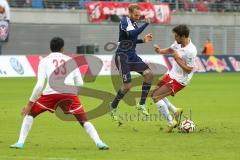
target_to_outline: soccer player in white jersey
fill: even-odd
[[[70,114],[74,115],[81,125],[86,131],[87,133],[93,140],[95,142],[98,149],[110,149],[107,145],[103,143],[101,139],[100,139],[96,130],[92,123],[88,122],[82,105],[77,95],[80,87],[84,84],[79,70],[75,60],[68,56],[63,54],[64,48],[64,39],[56,37],[51,40],[50,45],[51,53],[40,61],[38,68],[38,79],[34,89],[27,105],[23,108],[22,113],[24,117],[18,141],[14,144],[9,147],[14,148],[23,149],[26,138],[31,128],[33,121],[33,119],[43,112],[47,111],[54,112],[57,107],[61,107],[65,114]],[[78,86],[76,90],[64,88],[64,84]],[[46,79],[47,79],[47,83],[45,88],[42,94],[38,99],[38,97],[44,85]],[[58,83],[62,81],[65,84]]]
[[[173,54],[175,60],[172,65],[172,69],[160,80],[156,88],[153,92],[151,96],[157,107],[159,111],[168,122],[166,132],[171,132],[178,124],[179,119],[183,111],[182,108],[176,108],[166,97],[170,95],[173,96],[182,89],[187,86],[193,75],[193,70],[195,63],[195,59],[197,54],[197,50],[195,46],[191,41],[189,37],[190,29],[185,25],[179,25],[172,29],[175,38],[175,42],[168,48],[161,49],[158,45],[154,44],[155,51],[159,54]],[[169,110],[174,113],[174,119],[170,114]]]

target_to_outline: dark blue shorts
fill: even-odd
[[[117,53],[115,56],[115,62],[117,68],[118,68],[121,78],[122,76],[123,82],[124,83],[130,83],[131,81],[131,76],[130,72],[133,71],[137,72],[142,75],[143,75],[143,72],[147,69],[149,69],[148,65],[142,61],[142,60],[139,56],[135,55],[134,58],[129,61],[127,54],[121,53]]]

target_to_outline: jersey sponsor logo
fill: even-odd
[[[19,62],[16,58],[11,57],[13,58],[10,58],[9,63],[10,61],[11,66],[18,74],[23,75],[24,73],[24,69],[21,63],[20,64],[20,60]]]

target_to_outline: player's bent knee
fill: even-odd
[[[157,102],[163,98],[161,95],[157,95],[157,94],[153,92],[151,95],[152,100],[156,103]]]
[[[84,129],[85,128],[89,128],[87,129],[91,128],[95,128],[91,122],[87,121],[86,120],[83,124]]]
[[[129,91],[131,88],[131,84],[129,83],[130,84],[125,84],[123,87],[123,89],[125,93]]]
[[[26,115],[33,117],[34,118],[35,118],[40,114],[29,113],[29,114]]]
[[[131,85],[130,87],[125,88],[125,92],[127,92],[131,89]]]
[[[154,102],[157,102],[157,99],[153,96],[151,97]]]
[[[86,125],[91,125],[91,122],[87,121],[85,121],[84,123],[83,121],[83,126]]]
[[[83,124],[87,122],[87,118],[85,114],[86,113],[82,113],[78,114],[74,114],[75,117],[82,127],[83,126],[85,125]]]
[[[85,122],[80,122],[79,120],[80,125],[83,127],[84,127]]]
[[[146,69],[148,70],[145,70],[143,74],[145,79],[151,81],[153,78],[153,73],[150,69]]]
[[[155,94],[154,91],[151,95],[152,100],[155,101]]]

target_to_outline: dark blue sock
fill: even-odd
[[[115,98],[112,103],[112,108],[117,108],[118,105],[120,100],[124,97],[125,93],[120,89],[117,94]]]
[[[143,82],[142,87],[142,92],[141,99],[139,104],[141,105],[145,104],[146,99],[148,95],[149,91],[151,87],[151,83],[145,82]]]

